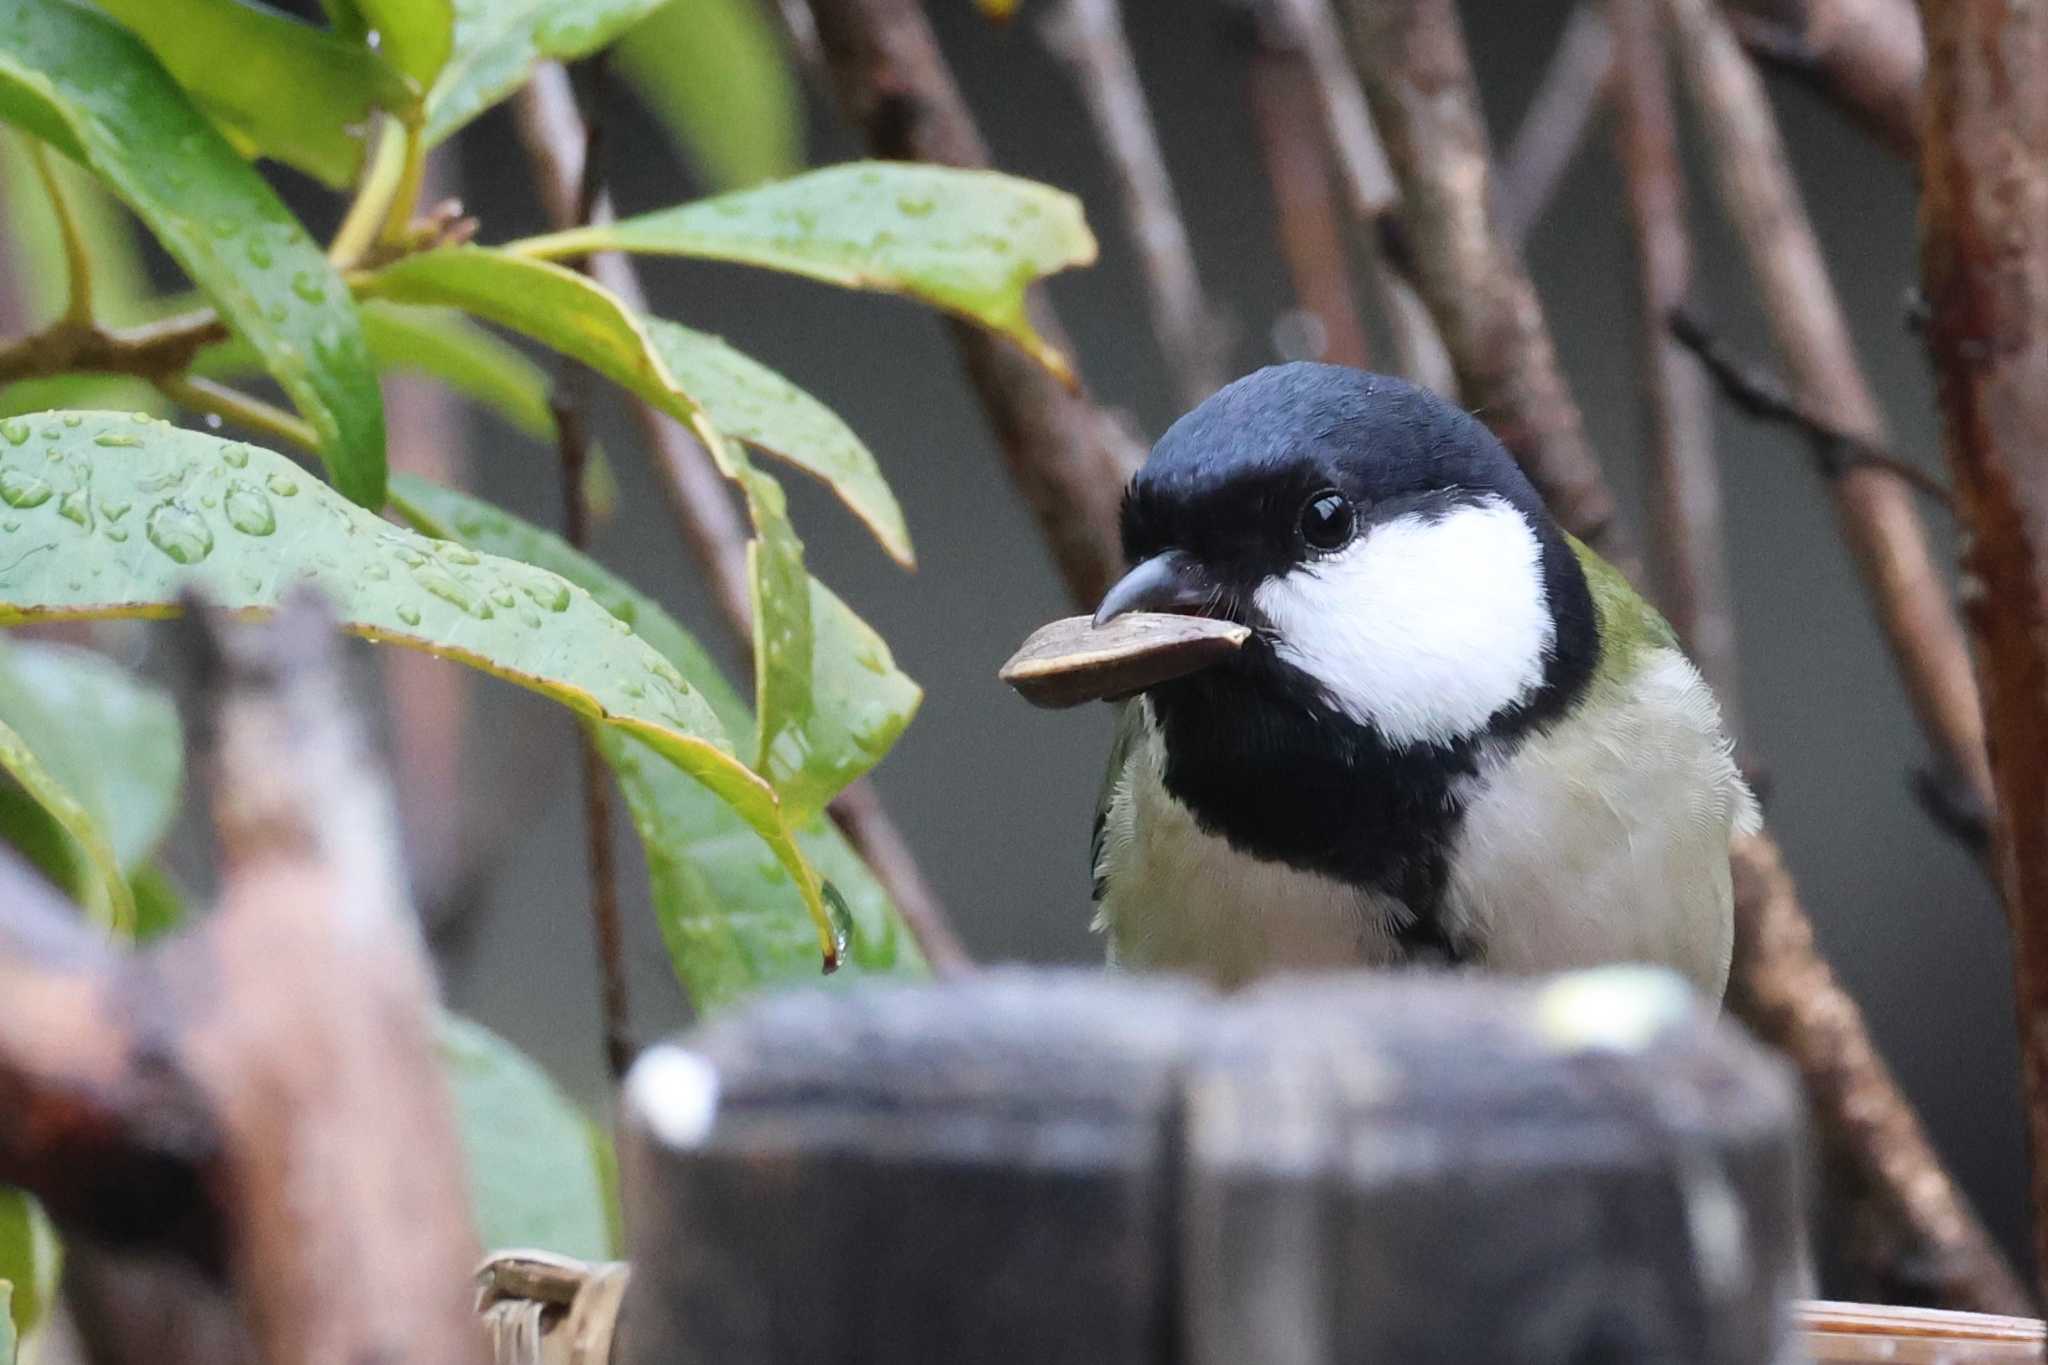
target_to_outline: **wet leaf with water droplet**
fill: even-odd
[[[1050,187],[993,172],[899,163],[851,163],[621,221],[518,242],[508,249],[554,258],[612,249],[728,260],[782,270],[848,287],[904,294],[944,308],[1007,335],[1057,374],[1070,376],[1068,361],[1037,335],[1028,318],[1024,291],[1039,278],[1095,260],[1096,246],[1076,198]]]
[[[520,86],[537,62],[547,59],[571,60],[597,50],[666,0],[476,0],[456,6],[452,55],[440,71],[426,99],[425,139],[431,147]]]
[[[134,212],[260,357],[313,430],[338,487],[364,505],[382,506],[385,468],[384,427],[379,388],[352,301],[323,252],[287,212],[270,186],[227,142],[138,39],[101,13],[63,0],[10,0],[0,7],[0,116],[20,124],[90,168]],[[224,217],[246,224],[250,242],[260,233],[273,266],[252,268],[252,254],[214,230]],[[327,301],[311,305],[292,293],[288,282],[295,271],[324,280]],[[323,327],[334,327],[340,341],[315,367],[303,361]],[[119,0],[142,11],[182,9],[153,0]]]
[[[773,985],[817,979],[820,919],[788,872],[790,861],[762,841],[735,837],[744,827],[734,812],[711,792],[659,761],[642,742],[615,731],[598,731],[595,738],[619,782],[645,850],[656,912],[677,974],[699,1010],[723,1006]],[[650,680],[679,685],[708,703],[731,733],[748,733],[754,728],[747,706],[695,641],[659,606],[553,535],[462,494],[403,475],[394,480],[394,505],[414,524],[434,534],[456,527],[476,549],[538,565],[585,589],[659,651],[661,668],[650,670]],[[877,973],[923,974],[925,965],[885,893],[827,818],[814,816],[798,824],[796,841],[811,869],[837,886],[850,914],[851,932],[844,956],[852,978]],[[828,933],[835,927],[829,913],[822,922]]]

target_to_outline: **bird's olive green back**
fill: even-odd
[[[1595,683],[1614,683],[1634,675],[1644,653],[1657,648],[1680,649],[1679,641],[1671,626],[1628,582],[1618,570],[1580,540],[1566,532],[1566,538],[1578,560],[1595,604],[1601,645],[1600,660],[1595,673]]]

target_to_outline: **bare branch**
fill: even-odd
[[[1950,1176],[1870,1038],[1861,1012],[1834,976],[1819,948],[1782,855],[1766,835],[1738,838],[1734,855],[1737,932],[1727,1006],[1767,1043],[1785,1052],[1799,1067],[1822,1145],[1825,1171],[1848,1211],[1844,1251],[1858,1277],[1860,1295],[1882,1302],[2018,1314],[2031,1312],[2026,1293]]]
[[[1999,818],[1993,827],[2012,941],[2031,1170],[2036,1272],[2048,1278],[2048,710],[2043,707],[2042,679],[2048,675],[2048,571],[2038,530],[2048,512],[2048,103],[2048,11],[2023,0],[1949,0],[1921,5],[1929,46],[1921,167],[1922,275],[1948,456],[1964,521],[1968,616],[1983,674]]]
[[[1457,14],[1451,0],[1347,0],[1357,63],[1402,194],[1402,217],[1418,289],[1435,318],[1455,366],[1463,402],[1478,410],[1525,470],[1556,514],[1595,547],[1615,558],[1622,540],[1615,505],[1564,379],[1532,283],[1492,218],[1490,154]]]
[[[1003,450],[1012,480],[1037,520],[1075,607],[1091,610],[1124,567],[1118,532],[1118,510],[1124,484],[1143,456],[1083,390],[1070,390],[1017,350],[968,323],[954,321],[947,324]],[[843,112],[876,156],[964,167],[988,167],[988,151],[916,0],[811,0],[832,89]],[[1031,291],[1033,325],[1049,342],[1065,352],[1073,349],[1040,289]]]
[[[748,537],[727,484],[697,441],[682,425],[645,402],[629,405],[659,472],[673,514],[735,639],[746,649],[754,637],[745,545]],[[964,969],[969,963],[941,902],[919,870],[871,783],[863,779],[844,790],[828,809],[834,821],[884,886],[935,972]],[[566,75],[559,66],[545,63],[513,101],[517,125],[550,221],[560,228],[571,225],[582,176],[583,129]],[[647,301],[632,262],[622,254],[602,253],[588,259],[592,277],[636,311],[646,311]],[[608,206],[600,195],[592,206],[593,222],[609,217]]]
[[[1318,359],[1364,369],[1370,365],[1370,345],[1356,305],[1343,224],[1335,203],[1326,137],[1310,64],[1287,31],[1283,17],[1268,11],[1257,16],[1248,79],[1249,100],[1273,201],[1276,231],[1292,283],[1298,311],[1314,319],[1321,335]]]
[[[1669,333],[1704,364],[1730,402],[1753,418],[1790,427],[1808,440],[1822,475],[1833,480],[1854,467],[1883,469],[1952,511],[1954,501],[1947,485],[1935,475],[1873,443],[1844,430],[1802,402],[1772,372],[1739,354],[1694,314],[1682,306],[1669,313]]]
[[[1048,14],[1042,28],[1048,48],[1066,68],[1087,109],[1122,194],[1128,226],[1145,276],[1153,330],[1184,406],[1194,406],[1227,381],[1225,331],[1204,292],[1130,47],[1114,0],[1063,0]]]
[[[1711,405],[1699,363],[1681,350],[1667,330],[1666,319],[1685,300],[1692,280],[1692,247],[1676,125],[1670,97],[1660,15],[1653,0],[1609,0],[1613,77],[1610,85],[1616,109],[1615,147],[1626,181],[1639,281],[1643,395],[1649,435],[1655,510],[1654,567],[1661,605],[1718,699],[1730,734],[1741,736],[1736,641],[1727,570],[1720,479],[1714,450]]]
[[[1584,140],[1595,112],[1606,95],[1615,65],[1615,39],[1608,22],[1593,0],[1582,0],[1569,15],[1550,62],[1508,146],[1499,169],[1498,208],[1503,236],[1519,247],[1546,209]]]
[[[1840,107],[1894,153],[1909,160],[1917,156],[1919,94],[1926,56],[1921,26],[1909,0],[1724,0],[1731,24],[1752,55],[1811,84]]]
[[[1355,70],[1345,56],[1344,39],[1328,0],[1276,0],[1276,23],[1306,59],[1324,119],[1326,131],[1356,222],[1367,231],[1373,254],[1373,281],[1394,345],[1398,370],[1413,382],[1449,397],[1458,397],[1457,379],[1435,323],[1383,241],[1398,212],[1398,194]]]
[[[1887,444],[1884,420],[1858,362],[1839,300],[1784,154],[1784,148],[1760,81],[1710,0],[1665,0],[1674,25],[1682,72],[1708,135],[1720,199],[1740,234],[1778,350],[1805,410],[1830,415],[1831,425],[1879,450]],[[1963,633],[1905,481],[1867,463],[1852,466],[1831,483],[1842,528],[1920,724],[1940,762],[1961,776],[1984,809],[1993,808],[1982,715]]]

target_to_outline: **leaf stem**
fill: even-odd
[[[58,178],[45,144],[39,139],[26,139],[33,164],[47,194],[58,229],[67,266],[69,291],[64,321],[79,329],[90,329],[93,324],[91,264],[89,252],[71,203]]]
[[[192,410],[217,416],[250,429],[270,435],[315,452],[321,448],[318,436],[308,422],[265,401],[214,381],[182,375],[166,375],[155,380],[156,387],[170,399]]]
[[[379,245],[402,251],[424,183],[426,151],[420,122],[412,121],[404,125],[401,167],[398,180],[379,237]]]
[[[378,139],[353,200],[330,245],[328,255],[336,269],[346,271],[360,261],[375,242],[395,201],[404,174],[407,136],[404,126],[395,118],[386,118],[381,123]]]

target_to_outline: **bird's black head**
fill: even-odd
[[[1296,363],[1264,368],[1224,388],[1171,426],[1133,481],[1123,508],[1124,549],[1135,567],[1103,600],[1098,622],[1130,610],[1171,610],[1231,617],[1255,627],[1256,643],[1229,669],[1286,705],[1309,704],[1361,725],[1392,749],[1467,745],[1483,735],[1510,733],[1562,708],[1590,676],[1599,652],[1592,603],[1575,555],[1514,461],[1486,428],[1453,404],[1397,379],[1331,365]],[[1229,682],[1198,676],[1179,691],[1191,696]]]

